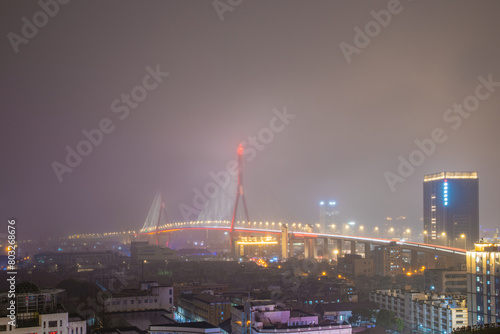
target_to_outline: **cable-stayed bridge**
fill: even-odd
[[[318,258],[318,248],[322,249],[322,257],[332,259],[334,255],[348,252],[352,254],[359,252],[358,245],[363,245],[365,258],[369,256],[374,246],[385,245],[400,245],[403,250],[411,253],[412,267],[416,266],[418,254],[423,253],[430,259],[440,256],[459,261],[465,261],[465,250],[461,249],[429,244],[380,238],[330,233],[318,230],[321,226],[314,225],[299,222],[277,221],[258,221],[250,219],[243,188],[243,148],[240,144],[237,151],[238,166],[236,175],[230,175],[230,182],[218,188],[215,196],[208,199],[199,214],[197,219],[192,221],[174,222],[168,220],[161,192],[156,194],[143,226],[139,231],[114,232],[101,235],[80,235],[86,237],[131,235],[135,237],[152,238],[156,244],[168,245],[168,241],[175,232],[184,231],[210,230],[228,232],[230,241],[229,250],[236,259],[237,238],[246,235],[259,235],[273,237],[274,243],[279,245],[281,258],[285,259],[295,255],[294,246],[302,244],[304,258]],[[238,215],[238,209],[240,205],[244,207]],[[167,239],[165,243],[159,241]]]

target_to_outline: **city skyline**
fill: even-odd
[[[499,48],[490,42],[497,37],[499,5],[495,0],[476,3],[461,1],[434,4],[404,1],[393,7],[386,1],[360,3],[320,1],[313,6],[305,2],[245,2],[223,13],[210,2],[197,4],[178,1],[145,5],[137,3],[60,3],[57,12],[29,2],[7,1],[0,3],[3,59],[1,100],[5,118],[1,125],[3,161],[2,215],[17,218],[20,239],[137,229],[143,224],[156,191],[162,191],[169,221],[195,219],[186,206],[198,210],[195,196],[228,169],[239,143],[246,142],[245,193],[251,220],[276,219],[318,223],[318,202],[334,200],[339,214],[334,221],[355,223],[368,227],[382,226],[386,217],[406,216],[409,229],[422,230],[422,177],[445,170],[476,170],[484,180],[479,191],[481,227],[496,228],[500,211],[497,205],[500,161],[496,153],[500,77]],[[38,21],[48,9],[47,22]]]

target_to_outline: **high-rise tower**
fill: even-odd
[[[474,243],[479,240],[479,212],[478,189],[478,177],[477,172],[442,172],[434,174],[426,175],[424,179],[423,203],[424,211],[423,215],[424,219],[424,243],[443,245],[460,248],[473,248]]]
[[[322,200],[319,204],[320,233],[321,232],[335,232],[334,217],[335,212],[334,210],[336,203],[335,201],[330,201],[326,202]]]
[[[467,263],[467,291],[468,325],[486,324],[490,323],[497,324],[500,320],[500,299],[499,295],[500,287],[500,245],[499,240],[493,240],[490,242],[482,240],[475,244],[475,249],[467,251],[466,255]]]

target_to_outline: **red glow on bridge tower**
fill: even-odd
[[[231,241],[232,241],[234,229],[235,219],[236,221],[237,210],[240,198],[241,197],[243,204],[245,216],[248,222],[249,220],[249,216],[243,188],[243,147],[241,143],[237,150],[238,174],[237,186],[236,197],[233,212],[230,231],[231,233]]]

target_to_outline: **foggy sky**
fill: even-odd
[[[5,222],[10,217],[18,218],[19,239],[75,233],[120,231],[141,228],[156,191],[162,190],[170,220],[182,220],[179,204],[192,205],[194,188],[201,189],[211,180],[209,173],[225,170],[227,162],[235,158],[237,144],[269,127],[275,109],[296,115],[245,167],[245,188],[251,218],[317,222],[319,200],[336,200],[341,221],[354,221],[367,227],[380,225],[386,217],[407,216],[411,227],[421,232],[423,175],[440,171],[474,170],[479,172],[481,226],[488,228],[498,227],[500,182],[499,133],[500,86],[456,129],[442,118],[446,111],[475,93],[479,75],[500,82],[500,46],[498,41],[500,5],[497,1],[400,1],[400,13],[391,15],[391,21],[348,61],[340,49],[341,42],[355,46],[355,27],[362,29],[374,18],[370,11],[387,10],[389,1],[244,1],[220,18],[211,1],[72,1],[59,7],[59,11],[15,52],[7,34],[22,35],[23,16],[30,21],[41,8],[37,1],[0,1],[1,62],[0,72],[1,144],[2,149],[0,213]],[[435,128],[441,128],[448,138],[391,192],[383,173],[397,173],[400,155],[407,158],[417,147],[414,141],[429,138]],[[63,174],[61,183],[51,165],[56,161],[65,165],[66,145],[74,148],[85,138],[81,131],[95,129],[107,117],[115,127],[72,172]],[[125,112],[113,112],[112,103],[142,84],[148,68],[170,73],[122,120]]]

